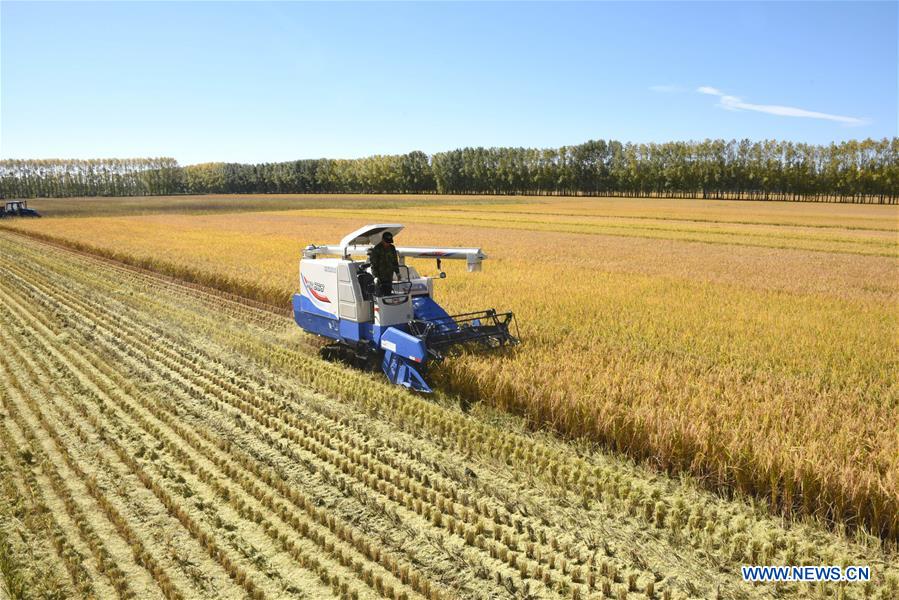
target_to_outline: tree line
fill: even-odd
[[[208,163],[183,167],[184,192],[189,193],[426,193],[437,191],[429,157],[424,152],[416,151],[402,155],[379,155],[358,159],[312,159],[273,163],[251,164],[227,163]]]
[[[9,159],[0,161],[0,192],[8,198],[19,197],[124,196],[177,194],[183,191],[182,169],[174,158],[154,158],[112,159],[51,159],[25,160]]]
[[[313,159],[261,164],[211,163],[181,166],[172,158],[72,160],[0,160],[0,191],[8,197],[114,196],[229,193],[405,193],[644,196],[730,199],[799,200],[899,203],[899,137],[817,145],[771,140],[713,140],[640,144],[601,140],[550,149],[516,148],[465,148],[428,155],[419,151],[398,155],[380,155],[357,159]]]

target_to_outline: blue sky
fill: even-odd
[[[429,153],[464,146],[560,146],[603,137],[638,142],[708,138],[774,138],[819,143],[848,139],[897,135],[897,66],[899,19],[896,2],[516,3],[25,3],[2,1],[0,15],[0,158],[50,157],[173,156],[183,164],[211,161],[259,162],[319,157],[349,157],[423,150]]]

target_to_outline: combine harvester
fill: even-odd
[[[429,362],[443,360],[451,348],[471,344],[491,349],[517,345],[519,340],[509,332],[515,318],[512,312],[498,313],[493,309],[451,316],[433,300],[433,277],[421,277],[414,267],[405,265],[405,258],[435,258],[440,279],[447,277],[441,270],[441,259],[466,259],[469,271],[479,271],[486,256],[479,248],[396,247],[402,277],[394,278],[391,295],[376,296],[373,276],[369,271],[368,254],[388,231],[395,237],[404,227],[399,224],[375,224],[365,226],[343,238],[338,245],[309,246],[304,249],[299,271],[301,292],[293,296],[294,321],[305,331],[335,341],[320,350],[325,359],[343,361],[364,369],[374,370],[379,365],[392,383],[423,392],[432,392],[424,377]]]

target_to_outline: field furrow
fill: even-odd
[[[60,573],[64,570],[68,574],[72,588],[65,594],[74,593],[85,597],[108,596],[114,592],[102,575],[87,558],[91,553],[91,546],[83,537],[68,512],[63,499],[53,493],[52,484],[42,470],[35,469],[34,456],[12,437],[8,429],[4,426],[0,431],[4,458],[9,458],[11,464],[3,464],[3,482],[5,498],[29,503],[25,513],[38,515],[30,529],[33,536],[30,543],[39,545],[41,540],[52,545],[60,562],[60,566],[50,565],[40,568],[43,573]],[[22,459],[16,462],[17,455]]]
[[[16,426],[13,437],[40,460],[55,492],[63,498],[70,516],[90,546],[99,570],[107,577],[120,598],[136,598],[135,584],[149,584],[147,576],[129,554],[128,541],[115,526],[124,522],[96,484],[96,480],[85,472],[72,458],[67,446],[40,412],[32,412],[38,401],[31,395],[35,381],[21,381],[4,357],[2,364],[4,375],[13,385],[9,403],[5,406]],[[147,585],[148,589],[155,589],[154,585]],[[46,396],[39,394],[38,399]],[[24,363],[13,365],[19,367]]]
[[[100,572],[92,569],[85,557],[90,555],[90,550],[77,533],[77,527],[69,520],[62,502],[50,493],[44,491],[48,484],[29,449],[15,440],[4,423],[0,428],[0,484],[0,514],[9,516],[2,524],[4,552],[10,550],[9,546],[19,540],[28,547],[27,554],[31,573],[43,575],[26,580],[24,573],[14,571],[22,567],[11,562],[4,562],[5,588],[40,589],[43,595],[49,597],[77,594],[86,597],[96,597],[98,589],[107,595],[114,595],[112,588],[107,586]]]

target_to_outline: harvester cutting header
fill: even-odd
[[[493,309],[451,316],[433,300],[433,277],[421,276],[414,267],[405,264],[406,257],[436,259],[440,280],[447,275],[441,270],[441,260],[465,260],[469,271],[481,271],[481,262],[488,257],[478,248],[422,247],[392,247],[392,239],[404,229],[401,224],[371,224],[352,232],[335,245],[308,245],[300,262],[300,293],[293,296],[293,312],[297,324],[307,332],[335,341],[321,349],[324,358],[344,360],[364,369],[379,364],[391,382],[419,391],[431,392],[424,378],[428,362],[443,360],[451,348],[469,344],[491,349],[516,345],[519,340],[509,332],[515,318],[512,312],[498,313]],[[392,266],[385,272],[384,260]]]

